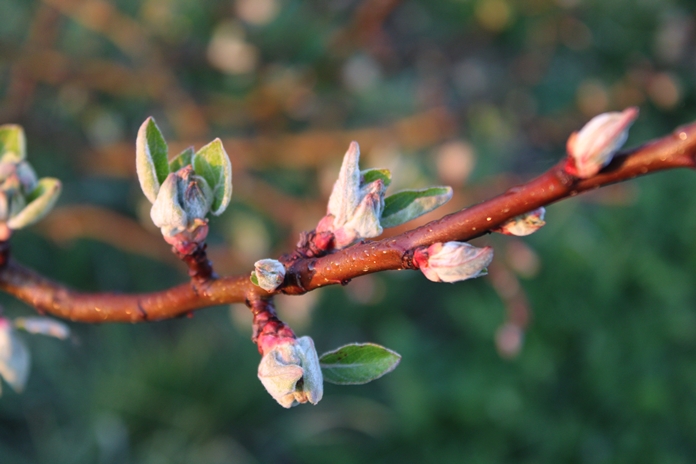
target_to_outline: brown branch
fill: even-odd
[[[346,282],[361,275],[388,270],[413,269],[410,257],[416,247],[455,240],[466,241],[482,235],[513,217],[586,191],[666,169],[696,167],[696,122],[678,129],[667,136],[616,156],[611,164],[594,177],[582,180],[569,176],[563,169],[563,160],[540,176],[489,200],[449,215],[406,233],[381,240],[359,244],[320,258],[298,258],[290,267],[281,291],[290,294],[300,294],[327,285]],[[222,278],[195,285],[185,284],[164,291],[134,295],[123,295],[108,293],[87,294],[70,290],[28,270],[10,259],[0,273],[0,288],[42,311],[67,319],[84,322],[141,322],[177,317],[208,306],[252,300],[267,296],[266,292],[251,284],[248,275]]]

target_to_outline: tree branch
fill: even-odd
[[[513,217],[586,191],[667,169],[696,167],[696,122],[675,130],[672,134],[616,156],[612,162],[593,178],[577,179],[563,171],[563,160],[538,177],[493,198],[397,236],[355,245],[320,258],[302,258],[292,261],[287,273],[285,282],[277,292],[301,294],[326,285],[345,283],[358,276],[388,270],[413,269],[412,254],[415,248],[448,241],[466,241],[482,235]],[[198,309],[216,305],[254,300],[269,295],[250,281],[248,275],[228,277],[181,285],[159,292],[129,295],[109,293],[82,293],[68,289],[37,274],[9,258],[0,272],[0,289],[35,307],[39,311],[70,320],[84,322],[139,322],[160,320],[182,316]]]

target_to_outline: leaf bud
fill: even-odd
[[[630,107],[621,112],[610,112],[601,114],[593,118],[578,132],[574,132],[567,141],[567,151],[568,155],[564,169],[567,173],[583,179],[594,176],[604,167],[610,163],[615,153],[626,141],[628,134],[628,130],[639,114],[638,108]]]
[[[283,283],[285,276],[285,267],[279,261],[272,259],[262,259],[254,263],[256,280],[257,285],[268,292],[272,292]]]
[[[544,217],[545,213],[545,207],[541,207],[534,210],[512,218],[505,222],[495,229],[492,230],[506,235],[523,236],[532,234],[545,225]]]

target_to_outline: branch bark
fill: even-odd
[[[535,179],[507,191],[500,195],[397,236],[355,245],[320,258],[304,258],[293,261],[287,273],[285,282],[277,292],[300,294],[328,285],[347,282],[362,275],[389,270],[414,269],[411,259],[414,248],[440,242],[469,240],[487,233],[507,220],[524,213],[597,188],[667,169],[696,167],[696,122],[677,129],[671,134],[615,156],[613,161],[598,174],[590,179],[577,179],[563,171],[563,160]],[[109,293],[87,293],[71,290],[24,267],[10,258],[0,272],[0,289],[35,307],[38,311],[74,321],[94,323],[105,322],[138,322],[162,320],[182,316],[198,309],[221,304],[252,301],[269,296],[266,292],[250,283],[248,275],[227,277],[183,284],[163,291],[129,295]]]

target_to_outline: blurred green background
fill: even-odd
[[[133,170],[136,129],[149,114],[155,116],[173,151],[221,137],[233,161],[235,190],[232,208],[211,222],[210,254],[221,273],[247,273],[255,260],[289,250],[301,230],[311,229],[321,215],[343,153],[354,138],[362,145],[364,166],[392,168],[397,189],[445,183],[456,187],[453,202],[426,220],[484,199],[544,170],[563,156],[566,137],[596,113],[636,105],[642,108],[627,145],[636,145],[696,119],[696,4],[687,0],[143,0],[0,0],[0,123],[21,123],[27,132],[29,156],[39,175],[61,177],[65,188],[56,211],[41,224],[12,238],[15,258],[49,276],[81,290],[150,291],[185,281],[185,268],[172,257],[151,222]],[[21,396],[4,387],[0,405],[0,463],[353,463],[378,462],[555,463],[690,463],[696,461],[696,203],[693,173],[675,170],[549,206],[546,228],[526,239],[490,235],[476,242],[495,245],[497,255],[488,277],[455,285],[433,284],[414,271],[364,276],[347,285],[278,300],[279,310],[300,335],[311,334],[321,352],[351,341],[374,341],[400,352],[404,359],[393,373],[364,387],[327,387],[321,404],[284,410],[269,397],[255,376],[260,355],[250,340],[249,310],[235,306],[199,311],[192,318],[136,325],[73,325],[71,342],[27,336],[34,363],[26,391]],[[31,309],[4,295],[0,300],[10,317],[32,314]]]

